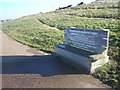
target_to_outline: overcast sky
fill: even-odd
[[[93,1],[96,1],[94,0],[0,0],[0,19],[13,19],[23,16],[32,14],[36,14],[40,12],[46,12],[54,10],[60,7],[66,6],[72,4],[72,5],[76,5],[81,2],[90,3]]]

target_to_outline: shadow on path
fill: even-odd
[[[42,76],[46,77],[56,75],[71,74],[82,74],[86,72],[82,70],[79,70],[68,65],[59,60],[53,55],[46,55],[44,56],[3,56],[2,59],[2,74],[40,74]]]

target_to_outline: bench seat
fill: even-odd
[[[79,69],[83,69],[84,68],[88,73],[92,73],[99,67],[103,65],[109,61],[109,56],[107,55],[108,45],[108,33],[109,35],[108,31],[100,30],[99,31],[95,30],[88,30],[72,28],[68,28],[64,30],[64,36],[65,44],[56,44],[56,50],[55,52],[57,57],[61,58],[61,60]]]

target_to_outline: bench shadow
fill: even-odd
[[[83,70],[84,69],[79,70],[75,68],[68,65],[69,64],[64,63],[53,55],[45,55],[43,56],[2,56],[2,74],[39,74],[44,77],[47,77],[57,75],[72,74],[84,74],[87,72]]]

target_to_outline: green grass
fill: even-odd
[[[119,14],[118,11],[118,9],[119,7],[117,3],[94,3],[92,4],[85,4],[73,7],[67,9],[57,10],[53,12],[55,13],[62,14],[76,16],[82,17],[86,17],[93,18],[91,17],[96,18],[120,18],[118,14]]]
[[[114,88],[120,87],[119,86],[118,82],[119,83],[118,81],[119,77],[119,72],[118,74],[117,70],[115,70],[117,67],[117,63],[115,62],[109,62],[109,63],[99,68],[98,67],[98,71],[95,71],[97,72],[92,75],[95,76],[95,77],[100,79],[100,80],[104,82],[102,83],[108,84]]]
[[[118,3],[93,3],[91,4],[85,4],[74,7],[72,8],[75,9],[100,9],[113,8],[119,8]]]
[[[43,23],[48,25],[52,27],[55,27],[62,30],[66,27],[75,27],[84,28],[99,29],[112,29],[113,32],[115,30],[118,29],[118,21],[115,19],[110,19],[94,18],[89,18],[83,17],[85,18],[81,17],[66,15],[61,15],[53,13],[46,13],[48,14],[43,14],[38,16],[38,20]]]
[[[120,44],[120,30],[118,24],[118,22],[120,22],[118,14],[118,10],[119,8],[117,4],[115,3],[100,3],[96,4],[86,4],[78,6],[73,7],[68,9],[62,10],[58,10],[51,12],[28,16],[19,18],[15,20],[3,23],[2,24],[2,30],[18,41],[22,43],[38,49],[43,51],[53,53],[55,50],[55,46],[53,46],[57,43],[63,43],[64,39],[63,38],[64,33],[63,30],[65,27],[72,27],[98,29],[108,29],[110,30],[109,47],[108,54],[110,57],[110,61],[112,61],[112,63],[109,63],[100,68],[94,75],[99,78],[99,79],[105,83],[106,83],[114,88],[120,88],[120,84],[119,86],[120,80],[120,75],[119,77],[120,71],[120,62],[119,58]]]
[[[80,9],[74,10],[69,9],[65,10],[60,11],[62,10],[60,10],[54,11],[59,14],[64,14],[74,16],[84,17],[95,18],[111,18],[116,19],[114,18],[119,18],[118,13],[118,9]]]
[[[52,28],[48,26],[44,25],[35,18],[29,19],[25,19],[27,18],[23,19],[22,19],[18,21],[19,20],[11,21],[13,22],[4,23],[2,27],[3,31],[7,33],[11,36],[18,41],[30,46],[34,47],[40,50],[47,52],[54,52],[55,49],[54,44],[59,43],[63,43],[63,31],[57,30],[59,29]]]

